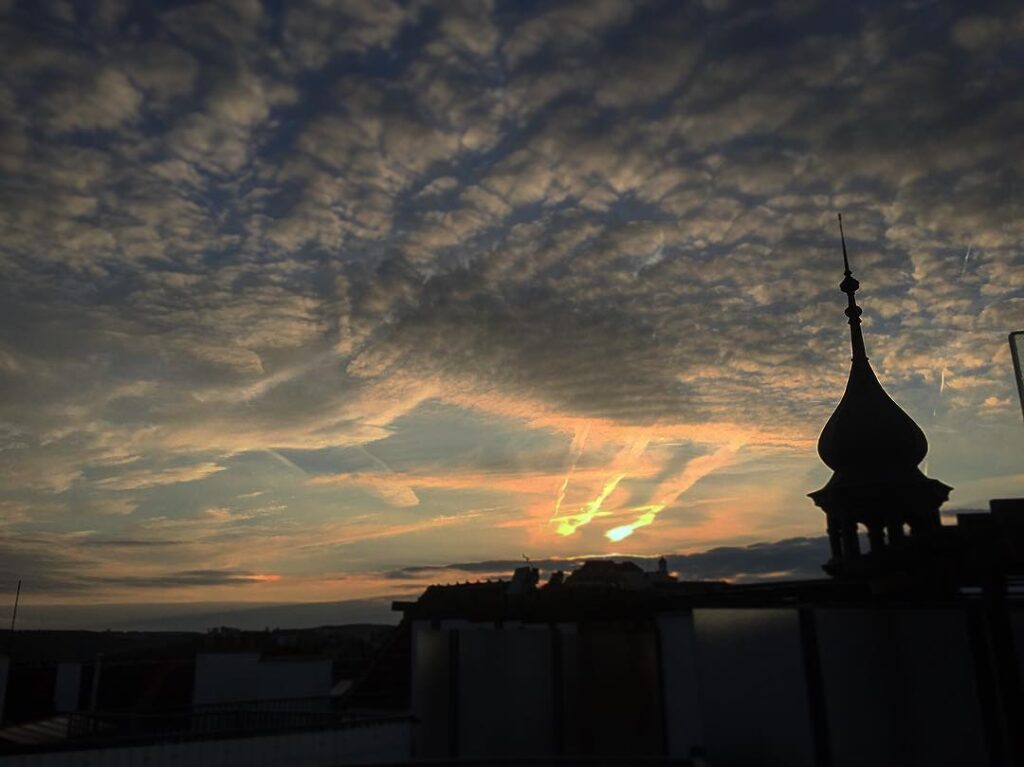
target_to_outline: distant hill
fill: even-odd
[[[392,597],[374,599],[292,604],[185,603],[35,605],[25,604],[19,609],[18,626],[23,629],[65,629],[135,631],[203,631],[223,626],[249,630],[261,630],[265,628],[308,628],[326,625],[359,624],[398,624],[401,615],[390,610]]]
[[[6,654],[21,662],[91,662],[98,655],[149,654],[154,655],[173,654],[175,649],[185,648],[184,655],[191,655],[194,643],[203,637],[199,634],[187,632],[140,632],[34,629],[16,631],[13,636],[5,631],[0,639],[0,655]]]

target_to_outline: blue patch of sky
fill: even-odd
[[[471,471],[492,470],[514,471],[518,468],[545,468],[532,463],[536,456],[561,458],[568,448],[568,438],[551,430],[528,428],[519,420],[487,415],[434,401],[429,401],[393,422],[391,436],[366,446],[374,455],[396,471],[414,471],[419,467],[459,466]]]
[[[345,114],[344,104],[338,104],[331,97],[342,77],[354,77],[378,80],[382,85],[399,79],[402,73],[419,58],[424,43],[430,39],[430,32],[438,14],[427,12],[418,23],[404,27],[393,44],[387,48],[373,48],[365,52],[349,52],[337,54],[321,68],[301,72],[290,84],[299,91],[299,97],[293,105],[278,108],[275,130],[264,135],[260,145],[260,154],[266,159],[272,159],[292,149],[296,138],[312,118],[327,112]],[[272,27],[271,38],[280,45],[286,45],[281,36],[284,6],[276,2],[271,4],[271,13],[276,22]]]

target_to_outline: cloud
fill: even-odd
[[[187,570],[152,576],[133,576],[97,577],[85,580],[84,586],[93,583],[97,585],[151,589],[162,589],[182,587],[238,585],[261,583],[278,579],[277,575],[234,571],[212,570]]]
[[[842,392],[848,350],[833,213],[844,211],[872,363],[889,391],[926,428],[933,447],[928,470],[969,493],[1008,492],[1021,445],[1006,416],[1014,403],[1004,336],[1021,315],[1023,230],[1018,208],[1024,121],[1016,55],[1021,13],[992,7],[942,13],[923,31],[909,6],[852,6],[844,18],[811,6],[751,10],[731,3],[562,2],[541,6],[367,2],[266,4],[242,0],[147,12],[127,6],[72,16],[70,6],[21,7],[0,25],[8,65],[0,76],[0,292],[0,524],[44,570],[43,540],[72,552],[68,571],[98,567],[118,578],[142,562],[140,540],[176,553],[153,575],[202,570],[287,573],[273,588],[324,588],[336,545],[362,573],[385,558],[422,563],[432,558],[503,558],[522,549],[553,554],[610,550],[608,528],[636,531],[617,545],[642,554],[666,540],[681,547],[804,535],[820,528],[800,495],[819,481],[813,439]],[[232,586],[180,583],[180,594]],[[591,520],[566,537],[555,530],[568,521]],[[357,452],[368,445],[384,467]]]
[[[382,524],[380,519],[359,519],[351,521],[326,525],[317,535],[315,541],[305,544],[304,549],[345,546],[366,541],[398,537],[426,531],[433,531],[443,527],[465,524],[479,518],[481,513],[474,511],[467,511],[460,514],[439,516],[403,524]]]
[[[525,470],[493,472],[475,472],[437,467],[437,473],[347,473],[323,475],[312,478],[312,484],[351,486],[368,489],[379,494],[397,506],[414,506],[420,503],[413,490],[417,489],[478,490],[493,492],[510,492],[526,494],[548,494],[562,479],[561,474]],[[604,469],[589,469],[580,471],[580,478],[586,479],[604,475]]]
[[[284,46],[289,55],[306,68],[320,68],[327,64],[333,56],[368,50],[389,45],[405,24],[414,21],[418,12],[417,4],[404,4],[390,0],[344,0],[340,2],[327,2],[323,0],[290,5],[286,12],[284,24]]]
[[[600,0],[596,2],[581,2],[563,3],[559,6],[525,20],[515,28],[503,46],[505,55],[514,65],[550,46],[557,50],[597,46],[606,31],[623,23],[633,14],[636,4],[620,0]]]
[[[50,115],[49,124],[52,129],[59,131],[84,130],[107,130],[116,128],[134,119],[142,101],[142,97],[125,73],[111,69],[105,69],[96,73],[92,81],[84,85],[77,83],[70,84],[67,89],[54,94],[49,100],[46,107]]]
[[[160,42],[150,41],[143,45],[126,45],[123,55],[133,85],[144,93],[147,107],[161,112],[170,109],[175,99],[186,98],[193,93],[200,68],[199,63],[193,55],[179,47]]]
[[[1014,17],[1007,18],[994,15],[974,15],[961,18],[952,27],[952,38],[956,44],[972,52],[983,52],[987,49],[998,48],[1010,43],[1024,39],[1024,14],[1019,13]]]
[[[190,466],[170,467],[165,468],[129,470],[121,472],[115,476],[96,480],[94,484],[105,489],[114,490],[137,490],[166,485],[197,481],[224,470],[223,466],[210,462]]]

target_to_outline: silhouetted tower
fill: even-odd
[[[818,455],[834,472],[826,486],[808,495],[825,512],[832,559],[824,567],[832,575],[866,575],[899,561],[898,550],[906,548],[905,537],[924,534],[940,526],[939,510],[952,488],[935,479],[927,478],[917,467],[927,454],[927,440],[919,426],[886,394],[869,365],[860,320],[862,312],[854,297],[859,285],[850,270],[840,214],[839,221],[845,269],[840,289],[847,294],[852,353],[852,362],[845,393],[823,429],[818,442]],[[857,527],[862,525],[869,535],[870,552],[861,553]]]

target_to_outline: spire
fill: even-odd
[[[861,477],[876,476],[902,470],[916,472],[927,451],[927,441],[921,429],[889,396],[878,381],[868,361],[861,325],[861,309],[854,298],[860,283],[852,276],[840,213],[839,222],[844,262],[844,277],[839,287],[849,298],[845,312],[850,327],[852,363],[845,393],[819,437],[818,452],[824,462],[838,472],[846,473],[855,468]]]
[[[867,359],[860,318],[863,310],[856,304],[855,294],[859,287],[859,282],[852,276],[843,229],[841,212],[838,217],[844,264],[844,278],[840,284],[840,290],[848,295],[848,306],[845,312],[849,322],[851,335],[852,357],[854,361],[862,360],[866,363]]]
[[[948,498],[950,486],[924,476],[918,467],[928,450],[927,438],[917,424],[890,398],[877,379],[867,358],[861,324],[862,311],[854,299],[860,283],[852,276],[840,214],[839,223],[845,272],[840,287],[849,300],[845,311],[850,329],[852,357],[848,380],[842,398],[822,430],[818,442],[818,455],[834,472],[826,485],[808,495],[825,512],[832,559],[824,567],[831,575],[860,577],[883,571],[890,553],[904,550],[905,535],[914,540],[919,533],[941,527],[939,508]],[[859,529],[866,528],[872,557],[861,558]]]

